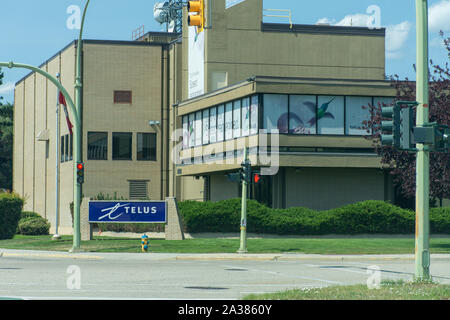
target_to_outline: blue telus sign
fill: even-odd
[[[91,201],[89,204],[89,222],[94,223],[102,222],[109,223],[113,222],[118,223],[166,223],[166,201],[152,202],[114,201]]]

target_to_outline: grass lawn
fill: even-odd
[[[334,286],[322,288],[309,288],[302,290],[291,290],[282,292],[258,295],[252,294],[244,297],[244,300],[442,300],[446,300],[450,299],[450,285],[442,285],[431,282],[405,282],[401,280],[399,281],[383,281],[378,289],[368,289],[366,285],[338,286]]]
[[[393,238],[365,238],[309,239],[305,238],[295,239],[247,239],[248,253],[289,253],[326,254],[414,254],[415,239]],[[239,239],[190,239],[182,241],[172,241],[160,239],[150,239],[150,245],[149,252],[170,253],[235,253],[239,248]],[[59,251],[68,251],[72,246],[72,236],[64,236],[58,241],[51,240],[51,236],[31,236],[15,235],[13,239],[5,240],[0,240],[0,248],[11,249]],[[91,241],[82,241],[81,246],[84,251],[91,252],[140,252],[140,239],[120,238],[97,236]],[[430,238],[430,253],[450,253],[450,238]]]

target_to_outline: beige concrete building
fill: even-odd
[[[173,195],[179,200],[218,200],[239,196],[239,186],[227,180],[225,174],[239,169],[244,148],[248,148],[254,170],[276,168],[262,183],[251,188],[251,197],[274,207],[306,206],[317,209],[325,209],[360,200],[393,198],[392,184],[382,167],[360,123],[368,118],[368,111],[360,107],[369,103],[390,103],[395,92],[384,79],[385,67],[385,29],[263,23],[262,0],[248,0],[227,8],[224,1],[215,1],[212,9],[206,8],[206,29],[200,33],[185,25],[182,34],[150,32],[137,41],[84,41],[83,65],[82,156],[85,166],[84,196],[93,197],[101,193],[132,199],[146,198],[157,200]],[[60,160],[60,233],[71,233],[71,226],[69,205],[72,200],[73,164],[71,154],[71,142],[63,112],[60,121],[61,134],[56,133],[56,88],[39,75],[32,73],[17,83],[15,97],[14,190],[26,198],[25,210],[35,211],[48,218],[54,228],[56,159]],[[52,74],[60,73],[62,84],[74,94],[76,40],[43,64],[41,68]],[[56,155],[55,144],[58,135],[62,150]]]

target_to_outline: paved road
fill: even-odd
[[[371,265],[379,266],[381,273],[381,279],[398,279],[411,280],[414,272],[414,257],[410,255],[373,255],[343,256],[292,254],[263,254],[259,255],[219,254],[122,254],[77,253],[23,251],[0,249],[0,288],[0,297],[15,297],[29,299],[177,299],[239,299],[249,293],[275,292],[288,289],[316,287],[361,283],[365,284],[370,275],[366,272]],[[450,255],[432,255],[431,270],[434,280],[450,285]]]

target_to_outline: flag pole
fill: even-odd
[[[55,233],[52,238],[52,240],[60,240],[60,236],[58,232],[59,222],[59,184],[60,162],[60,121],[59,102],[59,98],[60,92],[57,88],[56,105],[56,132],[55,139],[56,151],[55,149],[56,154],[55,159],[56,159],[55,190]],[[55,77],[60,81],[60,75],[58,72]]]

